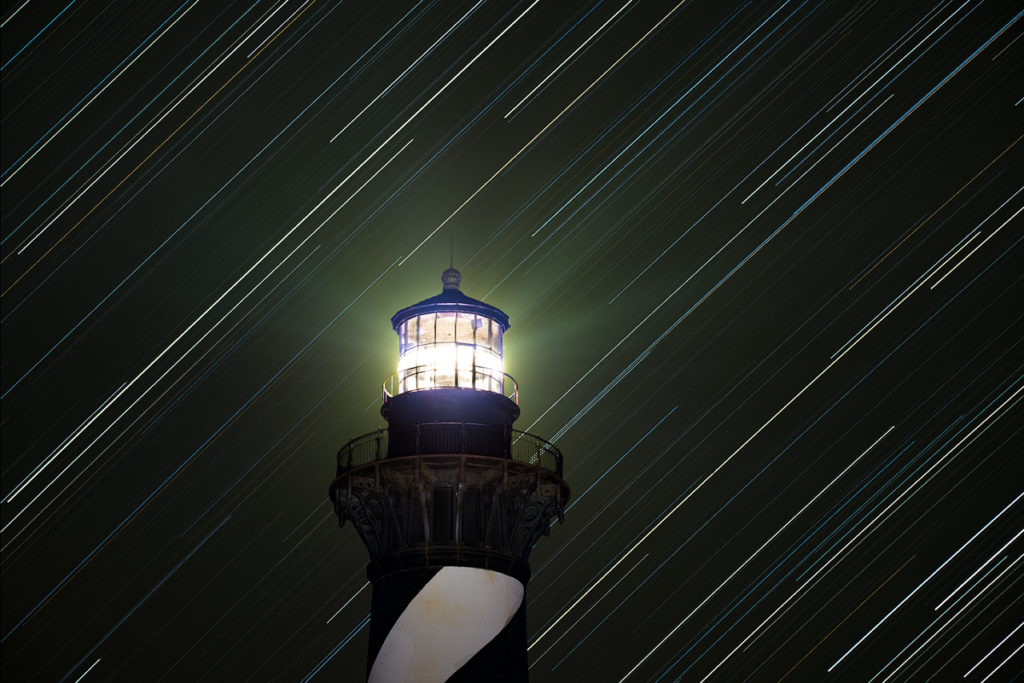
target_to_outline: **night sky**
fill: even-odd
[[[381,381],[396,370],[397,339],[388,322],[394,311],[440,292],[451,244],[464,291],[509,313],[504,367],[519,383],[522,428],[559,445],[573,497],[564,519],[533,550],[527,600],[532,681],[1010,680],[1024,668],[1024,481],[1020,464],[1024,423],[1024,191],[1024,13],[1017,2],[561,2],[280,2],[17,0],[2,8],[2,671],[5,681],[363,680],[370,599],[365,550],[351,524],[341,529],[327,497],[339,446],[380,426]]]

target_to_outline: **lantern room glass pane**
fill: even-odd
[[[490,320],[481,316],[475,316],[473,321],[474,331],[474,340],[478,347],[487,348],[491,348],[492,344],[490,334]]]
[[[419,325],[419,336],[416,342],[419,345],[432,344],[435,340],[435,326],[436,314],[418,316],[416,319]]]
[[[470,314],[458,313],[457,317],[455,342],[471,343],[470,344],[474,342],[474,323],[476,316]]]
[[[456,344],[456,364],[455,387],[473,388],[474,355],[475,347],[471,344],[462,344]]]
[[[439,343],[455,341],[456,321],[456,313],[438,313],[436,321],[435,336],[435,342]]]

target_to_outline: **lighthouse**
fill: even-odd
[[[370,553],[367,574],[373,588],[366,679],[372,683],[466,681],[522,682],[528,679],[525,591],[530,577],[528,555],[540,537],[549,533],[551,520],[560,519],[569,495],[560,450],[540,437],[512,428],[520,413],[518,384],[504,371],[503,339],[510,326],[508,316],[499,309],[462,293],[460,272],[451,267],[442,273],[442,293],[398,311],[390,321],[398,337],[397,372],[383,386],[381,412],[389,427],[350,440],[338,453],[336,476],[328,492],[342,527],[350,520]]]

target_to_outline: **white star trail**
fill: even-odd
[[[468,197],[431,232],[400,262],[400,266],[411,257],[432,237],[450,221],[484,189],[530,147],[567,112],[571,109],[592,89],[609,74],[612,70],[641,44],[682,6],[688,1],[682,0],[667,13],[638,40],[609,66],[525,144]],[[526,10],[530,9],[535,5],[531,4]]]
[[[557,66],[546,76],[542,79],[514,106],[503,117],[508,118],[520,107],[528,100],[548,81],[557,73],[594,39],[601,32],[632,4],[632,0],[628,0],[614,13],[596,30],[574,50]]]
[[[142,57],[196,5],[199,0],[195,0],[150,42],[141,50],[115,75],[111,78],[87,101],[76,109],[74,113],[63,122],[58,129],[51,134],[46,140],[34,146],[32,153],[15,167],[7,172],[0,184],[1,188],[12,178],[55,138],[63,131],[98,98]]]
[[[879,437],[826,486],[820,491],[756,550],[750,555],[723,581],[710,593],[674,628],[626,673],[620,680],[624,680],[631,675],[666,641],[737,574],[810,506],[829,488],[894,429],[895,424]]]
[[[1024,626],[1024,622],[1022,622],[1016,627],[1000,641],[980,659],[967,671],[964,673],[963,677],[966,678],[994,652],[1019,630]]]
[[[195,80],[187,90],[176,98],[175,102],[167,107],[131,142],[122,148],[119,153],[98,172],[69,200],[54,214],[28,239],[17,247],[17,254],[21,255],[58,220],[130,152],[166,119],[176,109],[229,59],[233,56],[254,33],[255,29],[241,39],[201,76]]]
[[[480,0],[467,12],[441,35],[427,50],[422,53],[393,80],[330,139],[331,144],[341,135],[363,114],[380,99],[384,96],[412,70],[433,52],[434,48],[446,39],[450,34],[461,26],[484,1]]]
[[[883,623],[932,578],[940,571],[978,536],[983,532],[1007,510],[1015,504],[1024,494],[1022,493],[1005,507],[984,526],[963,544],[938,567],[905,597],[877,623],[870,629],[839,658],[828,668],[829,673],[833,669],[866,639]]]

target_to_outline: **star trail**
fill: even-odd
[[[1024,12],[1017,3],[965,0],[928,3],[682,0],[361,3],[317,0],[99,2],[25,0],[2,6],[0,193],[2,200],[2,489],[2,670],[5,681],[364,680],[370,604],[363,545],[350,526],[340,530],[327,495],[339,446],[380,426],[381,385],[397,368],[392,313],[438,292],[451,248],[464,292],[508,312],[504,367],[519,382],[520,429],[545,435],[561,448],[573,497],[562,522],[533,552],[527,602],[532,681],[1005,681],[1024,673],[1024,221]]]

